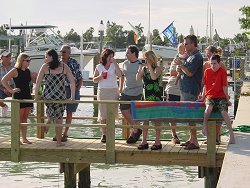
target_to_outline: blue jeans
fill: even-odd
[[[181,90],[181,101],[196,101],[198,98],[199,97],[190,93],[182,92]]]

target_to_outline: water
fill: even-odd
[[[113,165],[101,164],[91,164],[91,187],[95,188],[99,187],[106,188],[110,187],[123,188],[131,187],[135,188],[148,187],[155,187],[159,188],[166,187],[172,188],[179,187],[186,188],[203,187],[204,183],[204,179],[198,178],[198,167],[168,166],[157,166],[135,165],[125,165],[117,164]],[[30,188],[64,187],[64,175],[59,173],[59,165],[55,163],[39,163],[41,162],[23,163],[0,162],[0,182],[1,180],[0,188],[6,187],[11,188],[23,187]],[[96,137],[100,137],[101,134],[99,128],[70,128],[70,137],[87,137],[91,136]],[[88,116],[93,117],[94,112],[92,104],[80,104],[75,116]],[[5,136],[10,134],[10,127],[4,127],[0,126],[0,136]],[[92,88],[81,88],[81,94],[93,94]],[[181,131],[177,134],[182,140],[186,140],[188,136],[185,131]],[[166,139],[170,139],[170,131],[162,131],[162,138]],[[29,127],[29,136],[35,136],[36,132],[35,127]],[[51,137],[55,136],[54,130],[50,129],[48,136]],[[153,140],[154,131],[150,129],[149,134]],[[118,129],[116,132],[116,136],[120,136],[122,131]],[[86,123],[96,123],[91,120],[87,120]],[[231,106],[228,113],[233,114]],[[202,139],[202,135],[199,132],[198,137]],[[90,97],[83,100],[92,100]],[[79,120],[74,120],[74,123],[78,123]],[[221,139],[228,139],[225,136]]]

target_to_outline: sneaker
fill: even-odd
[[[3,108],[2,106],[2,117],[7,117],[8,107],[6,104]]]

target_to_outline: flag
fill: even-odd
[[[178,44],[178,41],[176,35],[176,30],[173,24],[173,21],[169,26],[165,27],[167,28],[162,31],[164,32],[162,32],[169,41],[171,44],[171,45],[175,46],[174,45]]]
[[[133,26],[130,22],[128,22],[130,26],[131,26],[133,31],[134,31],[134,40],[136,44],[138,44],[138,40],[141,38],[140,33],[137,28]]]

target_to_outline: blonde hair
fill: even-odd
[[[205,50],[211,51],[210,52],[215,54],[218,55],[222,56],[223,52],[223,51],[221,47],[216,47],[212,45],[209,45]]]
[[[158,58],[157,57],[153,51],[149,50],[150,51],[146,51],[144,54],[144,55],[147,59],[150,63],[151,61],[151,66],[154,67],[158,66],[157,65]]]
[[[22,66],[24,60],[29,57],[26,53],[20,53],[17,58],[17,60],[15,64],[15,68],[19,68],[19,70]]]

